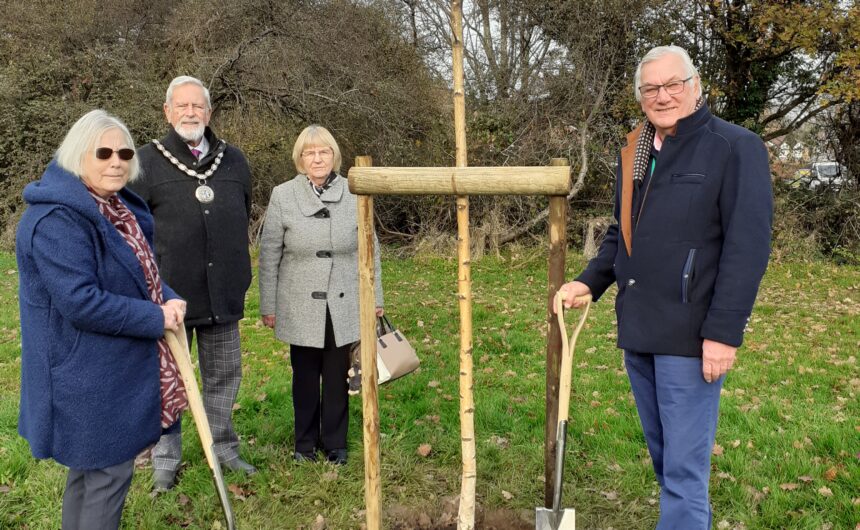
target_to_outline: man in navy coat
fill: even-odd
[[[634,90],[648,120],[627,135],[627,146],[622,149],[618,168],[614,217],[618,222],[610,227],[598,253],[577,279],[561,287],[568,307],[581,305],[573,297],[589,294],[596,300],[615,282],[618,287],[616,302],[618,339],[661,492],[658,529],[708,530],[713,519],[708,496],[711,451],[715,439],[720,392],[727,371],[732,368],[769,258],[772,217],[772,196],[767,151],[761,139],[754,133],[713,116],[702,98],[701,80],[687,53],[677,46],[663,46],[650,50],[637,66]]]

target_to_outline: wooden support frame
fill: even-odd
[[[373,196],[398,194],[421,195],[453,195],[456,191],[431,184],[425,189],[417,188],[403,168],[372,167],[370,156],[357,157],[348,175],[350,189],[358,195],[358,216],[360,309],[362,365],[362,408],[364,416],[365,495],[367,503],[367,530],[381,530],[381,496],[378,400],[376,362],[373,222]],[[494,195],[550,195],[548,281],[546,306],[548,327],[546,407],[547,413],[547,434],[552,433],[545,446],[545,470],[547,478],[553,475],[555,456],[555,432],[558,414],[558,398],[561,337],[556,318],[551,318],[551,304],[556,291],[563,283],[566,257],[567,195],[570,183],[570,168],[566,159],[553,159],[549,167],[540,169],[553,177],[536,189],[518,190],[515,184],[521,177],[520,169],[530,173],[536,168],[470,168],[486,174],[507,175],[496,180],[491,188]],[[465,530],[474,528],[476,465],[474,422],[475,407],[472,395],[471,376],[473,355],[472,346],[471,280],[469,271],[468,236],[468,196],[457,196],[458,217],[465,213],[466,219],[458,224],[458,302],[460,306],[460,381],[461,435],[463,471],[458,529]],[[438,175],[450,175],[455,168],[416,168],[420,173],[430,175],[430,182],[438,181]],[[552,481],[548,480],[545,501],[549,507],[552,497]],[[409,193],[390,192],[409,188]],[[563,176],[566,186],[558,184]],[[465,199],[465,206],[461,207],[461,199]],[[476,185],[477,190],[485,189]]]

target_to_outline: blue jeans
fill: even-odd
[[[643,430],[657,479],[661,487],[659,521],[656,530],[710,530],[712,517],[709,496],[710,458],[716,432],[720,393],[725,376],[709,384],[702,378],[702,358],[643,354],[625,351],[625,363]]]

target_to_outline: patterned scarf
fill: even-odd
[[[633,166],[633,178],[635,182],[641,183],[646,173],[648,166],[656,130],[652,123],[646,120],[645,124],[639,137],[637,143],[635,150]],[[697,99],[694,112],[700,109],[705,100],[701,97]]]
[[[308,181],[313,191],[317,197],[321,197],[322,193],[329,188],[330,188],[334,181],[338,176],[335,172],[331,172],[327,177],[322,186],[318,186],[308,177]]]
[[[121,202],[115,193],[107,199],[103,199],[88,187],[89,192],[96,202],[100,212],[117,230],[131,248],[138,260],[143,270],[151,301],[159,305],[164,303],[160,277],[153,253],[141,230],[133,213]],[[164,338],[157,341],[159,355],[161,398],[161,424],[163,429],[169,427],[178,419],[180,414],[188,405],[187,395],[175,361]]]

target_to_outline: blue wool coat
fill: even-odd
[[[160,437],[160,391],[157,341],[163,334],[164,317],[161,308],[150,300],[140,262],[117,230],[104,218],[80,179],[51,162],[41,179],[26,186],[23,197],[29,205],[18,226],[16,242],[22,346],[22,366],[19,432],[29,443],[35,458],[51,458],[74,469],[99,469],[127,461]],[[119,197],[131,209],[148,241],[152,244],[153,222],[144,202],[129,190],[122,190]],[[163,284],[165,300],[178,297],[170,288]]]
[[[577,279],[590,287],[596,301],[614,281],[618,287],[616,302],[619,347],[633,352],[701,357],[703,338],[739,347],[769,258],[773,203],[767,150],[760,138],[750,131],[713,116],[706,105],[678,122],[676,134],[665,138],[649,183],[640,193],[641,212],[632,222],[631,241],[626,241],[617,223],[610,227],[597,255]],[[619,163],[614,218],[621,220],[623,187],[622,168]]]

